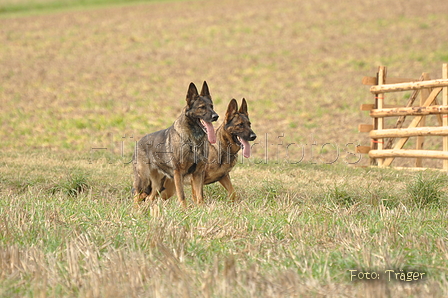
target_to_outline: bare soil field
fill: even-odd
[[[0,19],[0,48],[1,70],[0,101],[2,113],[2,150],[26,150],[38,148],[65,149],[87,152],[93,147],[107,147],[116,154],[122,141],[132,147],[133,141],[145,134],[169,126],[183,107],[187,86],[192,81],[199,84],[204,80],[208,81],[218,112],[223,114],[230,99],[245,97],[248,101],[254,127],[259,137],[254,147],[254,159],[286,160],[328,164],[336,159],[343,162],[348,158],[357,161],[360,156],[352,156],[356,144],[369,145],[368,135],[357,132],[358,123],[370,123],[367,113],[359,111],[359,104],[373,102],[373,95],[360,83],[363,76],[374,76],[379,65],[388,65],[388,76],[419,77],[422,72],[429,72],[435,78],[441,77],[441,64],[448,60],[447,40],[448,4],[444,1],[421,2],[355,1],[333,3],[321,0],[308,3],[289,1],[196,1],[150,4],[56,13],[36,16],[8,17]],[[388,98],[388,102],[406,101],[405,98]],[[367,164],[367,157],[363,156],[360,164]]]

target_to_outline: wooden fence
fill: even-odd
[[[371,165],[376,165],[382,167],[390,166],[396,157],[409,158],[416,158],[415,167],[422,168],[422,159],[443,159],[443,170],[448,170],[448,64],[443,64],[442,73],[443,79],[431,80],[428,73],[423,73],[420,79],[387,78],[386,67],[380,66],[376,77],[363,77],[363,84],[371,86],[370,92],[374,94],[374,103],[361,105],[361,111],[369,111],[372,118],[372,124],[359,124],[359,132],[370,132],[371,146],[357,146],[357,153],[368,153]],[[389,105],[385,103],[385,93],[402,91],[412,91],[405,105]],[[442,150],[423,150],[426,136],[441,136]],[[438,126],[426,126],[426,116],[436,115]],[[416,149],[403,149],[410,137],[416,137]],[[397,117],[396,124],[386,128],[385,121],[386,117]],[[403,127],[407,116],[414,117],[407,127]],[[442,104],[437,100],[439,93],[442,93]],[[414,104],[419,94],[420,92],[420,99],[418,104]]]

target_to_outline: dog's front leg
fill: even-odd
[[[164,185],[163,184],[164,189],[160,195],[163,200],[166,200],[173,196],[176,190],[174,180],[169,178],[166,178]]]
[[[198,171],[192,175],[192,184],[193,200],[199,205],[203,204],[203,188],[205,171]]]
[[[197,196],[195,191],[195,187],[193,187],[194,183],[193,181],[193,177],[191,177],[191,184],[192,188],[191,186],[192,194],[192,199],[195,204],[197,204]]]
[[[231,182],[229,174],[227,174],[220,180],[219,181],[222,186],[227,190],[228,194],[228,198],[233,202],[235,201],[236,197],[236,193],[234,188]]]
[[[178,198],[179,202],[180,203],[182,207],[186,208],[186,204],[184,191],[183,186],[183,176],[180,171],[176,169],[175,171],[174,169],[174,182]]]
[[[144,192],[139,192],[135,190],[133,191],[134,201],[134,207],[137,208],[140,204],[141,203],[145,200],[148,195]]]

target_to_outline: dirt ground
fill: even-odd
[[[357,132],[358,124],[371,122],[368,113],[358,110],[361,103],[372,103],[373,97],[361,82],[362,76],[375,76],[379,64],[388,66],[388,75],[417,78],[424,72],[429,72],[433,78],[441,78],[442,63],[448,61],[448,2],[441,0],[428,2],[416,1],[335,1],[320,0],[309,2],[287,0],[283,1],[193,1],[156,3],[56,13],[36,16],[9,17],[0,19],[0,96],[2,127],[0,134],[3,150],[46,148],[87,152],[94,146],[112,147],[118,155],[121,140],[129,145],[142,135],[169,126],[182,109],[188,84],[208,82],[218,112],[222,117],[231,98],[247,98],[253,127],[259,137],[254,147],[254,158],[267,160],[320,163],[357,161],[358,156],[352,154],[356,145],[370,145],[368,135]],[[407,101],[405,94],[385,99],[392,103]],[[361,164],[367,164],[367,157],[363,156]]]

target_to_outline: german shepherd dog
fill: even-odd
[[[185,177],[190,175],[193,193],[193,201],[198,204],[203,204],[203,190],[204,176],[207,160],[206,153],[209,143],[216,143],[216,137],[212,122],[217,120],[219,116],[213,109],[213,104],[207,83],[204,81],[200,95],[192,82],[188,89],[186,99],[187,104],[181,114],[169,128],[146,135],[137,143],[134,155],[134,180],[133,187],[134,203],[138,204],[149,196],[151,203],[159,196],[166,200],[176,192],[181,206],[186,207],[185,195],[183,186]]]
[[[249,159],[251,152],[251,148],[249,142],[256,139],[256,135],[251,128],[251,124],[248,113],[246,100],[243,97],[240,109],[238,111],[238,105],[236,100],[232,99],[229,104],[225,117],[224,122],[220,125],[216,131],[217,139],[217,143],[212,143],[209,147],[209,153],[204,180],[204,184],[210,184],[218,181],[227,190],[229,199],[234,202],[236,194],[230,179],[229,174],[237,161],[239,149],[243,148],[243,156]]]

